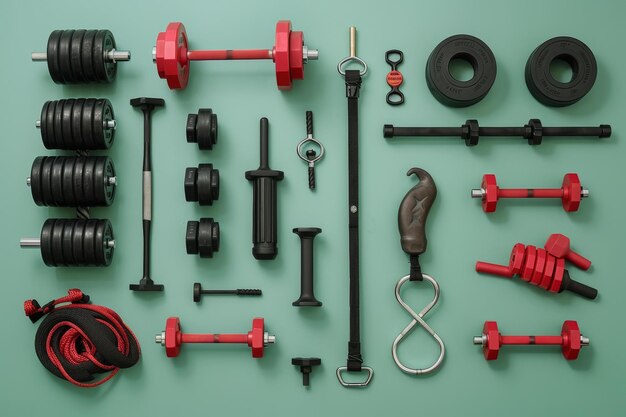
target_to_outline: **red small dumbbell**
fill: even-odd
[[[167,319],[165,330],[160,334],[156,335],[155,342],[165,347],[167,357],[175,357],[179,355],[182,343],[235,343],[246,344],[251,348],[253,358],[259,358],[263,357],[264,349],[267,345],[275,343],[275,337],[264,330],[264,318],[253,318],[252,330],[246,334],[183,334],[180,327],[180,321],[178,317],[171,317]]]
[[[591,265],[591,261],[570,249],[570,240],[567,236],[560,234],[553,234],[549,236],[544,247],[547,252],[558,258],[564,258],[579,268],[587,271]]]
[[[275,44],[272,49],[238,50],[188,50],[188,43],[186,31],[184,25],[179,22],[171,22],[165,31],[158,34],[156,45],[153,49],[153,60],[156,64],[159,76],[167,80],[170,89],[184,89],[188,82],[190,65],[191,61],[206,60],[273,60],[275,64],[276,79],[279,90],[287,90],[291,88],[293,80],[304,79],[304,65],[310,60],[318,59],[318,50],[308,48],[303,42],[303,31],[292,31],[290,21],[279,21],[276,26],[275,37]]]
[[[515,275],[519,275],[523,280],[550,292],[559,293],[567,290],[589,299],[595,299],[597,295],[597,290],[570,278],[569,272],[565,268],[565,262],[563,258],[557,258],[543,249],[539,249],[531,245],[525,247],[523,244],[519,243],[514,246],[507,266],[478,261],[476,265],[476,272],[483,273],[511,278]]]
[[[578,175],[574,173],[569,173],[564,176],[562,187],[558,189],[507,189],[499,188],[497,184],[495,174],[484,174],[480,189],[472,189],[471,194],[472,198],[482,198],[482,207],[485,212],[495,212],[499,198],[557,198],[561,199],[564,210],[568,212],[578,211],[581,199],[589,196],[589,190],[582,188]]]
[[[483,349],[483,353],[486,360],[496,360],[502,346],[507,345],[552,345],[561,346],[563,355],[566,360],[574,360],[578,358],[581,348],[590,344],[589,338],[583,336],[576,321],[568,320],[563,323],[561,336],[504,336],[499,333],[498,327],[496,321],[485,321],[482,335],[473,338],[474,345],[482,345]]]

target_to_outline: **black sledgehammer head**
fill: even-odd
[[[275,258],[278,252],[277,243],[277,182],[284,178],[284,172],[270,169],[268,159],[268,118],[260,118],[260,165],[257,170],[247,171],[245,175],[246,179],[253,183],[253,245],[252,252],[255,259],[262,260],[270,260]]]

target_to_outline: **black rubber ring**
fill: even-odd
[[[454,35],[444,40],[433,50],[428,59],[425,72],[427,85],[435,98],[444,105],[454,107],[467,107],[480,101],[485,97],[495,82],[497,71],[495,58],[490,48],[481,40],[470,35]],[[465,60],[473,66],[474,74],[470,80],[460,82],[450,74],[449,63],[455,59]]]
[[[580,40],[570,37],[563,36],[553,38],[548,40],[535,49],[528,59],[525,70],[525,77],[527,86],[532,95],[540,102],[546,105],[556,107],[563,107],[576,103],[590,91],[595,82],[597,74],[597,63],[591,50]],[[556,80],[550,72],[550,64],[557,59],[562,60],[569,64],[572,70],[572,79],[566,83]]]

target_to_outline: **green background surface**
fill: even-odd
[[[0,352],[0,405],[3,415],[214,415],[431,415],[623,415],[625,378],[623,315],[624,192],[624,64],[624,3],[576,1],[308,2],[57,1],[3,3],[0,9],[4,37],[1,67],[2,188],[0,253],[3,273],[0,308],[4,332]],[[112,220],[118,245],[110,268],[47,269],[36,251],[19,250],[20,236],[37,236],[46,217],[73,217],[72,210],[36,207],[24,182],[35,156],[58,154],[44,149],[34,123],[45,100],[93,96],[111,99],[118,122],[115,144],[109,152],[118,170],[119,185],[114,206],[91,213]],[[36,328],[23,316],[22,301],[33,297],[44,303],[73,287],[82,288],[96,303],[114,308],[134,331],[142,346],[142,361],[97,389],[79,389],[51,375],[39,363],[32,348]],[[429,249],[422,259],[423,270],[441,282],[441,301],[425,318],[446,342],[447,356],[439,373],[424,377],[405,376],[391,360],[391,343],[410,318],[394,299],[394,284],[408,269],[407,257],[400,249],[396,219],[399,202],[415,180],[404,175],[414,165],[429,170],[440,190],[428,222]],[[364,362],[375,369],[375,378],[366,390],[347,390],[338,385],[334,369],[345,363],[348,332],[348,277],[346,104],[343,81],[334,67],[348,52],[348,26],[358,27],[358,54],[371,66],[361,94],[361,213],[362,329]],[[157,34],[172,20],[185,22],[192,49],[271,47],[275,21],[289,17],[311,47],[320,49],[320,60],[306,66],[306,78],[287,93],[276,90],[272,63],[219,62],[194,64],[188,89],[173,93],[157,75],[150,54]],[[514,242],[540,245],[553,232],[569,234],[575,247],[595,263],[588,273],[571,268],[573,277],[600,289],[598,300],[588,301],[569,294],[551,295],[522,282],[476,275],[472,266],[477,259],[504,263]],[[498,60],[497,81],[488,96],[478,104],[461,110],[444,107],[428,92],[423,73],[428,54],[443,38],[458,33],[470,33],[487,42]],[[45,63],[30,63],[30,51],[44,50],[50,30],[64,28],[108,28],[114,33],[119,48],[132,50],[132,62],[119,64],[117,80],[111,85],[62,86],[51,83]],[[561,109],[542,106],[527,92],[523,72],[528,55],[543,41],[562,34],[581,38],[595,53],[599,75],[592,91],[576,105]],[[614,135],[607,141],[554,139],[532,149],[521,140],[486,139],[470,150],[457,139],[386,142],[381,125],[459,125],[467,118],[477,118],[482,125],[521,125],[534,116],[547,126],[612,124]],[[274,262],[257,262],[251,255],[251,189],[243,173],[258,166],[258,119],[264,115],[270,119],[270,166],[285,171],[286,179],[279,186],[279,256]],[[153,116],[154,176],[153,277],[167,288],[163,294],[137,294],[127,288],[141,277],[141,194],[142,118],[127,102],[134,96],[164,97],[167,107]],[[468,194],[488,171],[498,175],[501,186],[557,186],[565,172],[577,172],[592,195],[576,213],[566,214],[555,201],[503,202],[496,213],[487,216]],[[575,319],[592,342],[575,362],[565,362],[557,349],[507,349],[497,362],[487,363],[471,341],[487,319],[497,320],[504,334],[554,334],[565,319]],[[169,316],[180,315],[184,329],[191,332],[237,332],[249,330],[252,317],[262,316],[278,340],[260,361],[252,359],[247,348],[227,346],[185,346],[179,358],[169,360],[153,338]],[[290,230],[299,226],[320,226],[324,231],[316,240],[316,296],[325,303],[321,309],[296,309],[290,304],[299,294],[299,240]],[[213,162],[222,175],[220,199],[211,208],[185,202],[182,184],[184,169],[202,162]],[[202,260],[184,253],[185,221],[203,216],[216,218],[222,227],[221,251],[211,260]],[[314,110],[316,136],[326,145],[327,155],[317,169],[318,191],[308,191],[305,164],[296,157],[295,145],[305,134],[304,112]],[[202,152],[184,140],[186,114],[211,106],[219,116],[219,143],[212,152]],[[385,104],[385,50],[403,49],[406,104],[395,109]],[[437,355],[436,344],[419,329],[401,346],[401,357],[412,366],[427,366]],[[243,299],[216,297],[192,304],[190,287],[197,280],[207,288],[262,288],[264,297]],[[324,364],[313,373],[310,390],[302,389],[300,373],[289,363],[293,356],[321,356]],[[417,311],[429,301],[433,291],[425,284],[405,290],[405,297]]]

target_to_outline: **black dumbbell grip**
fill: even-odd
[[[585,298],[590,299],[594,299],[597,297],[598,291],[594,288],[588,286],[570,278],[568,271],[564,271],[563,281],[559,290],[561,292],[566,290],[577,294]]]
[[[569,137],[584,136],[589,137],[608,138],[611,134],[611,129],[610,125],[601,125],[598,127],[542,127],[543,136],[549,136],[556,137],[560,136]]]
[[[396,127],[386,124],[388,125],[384,125],[384,138],[401,137],[399,136],[408,137],[416,136],[439,137],[461,137],[463,133],[463,129],[460,127]]]

